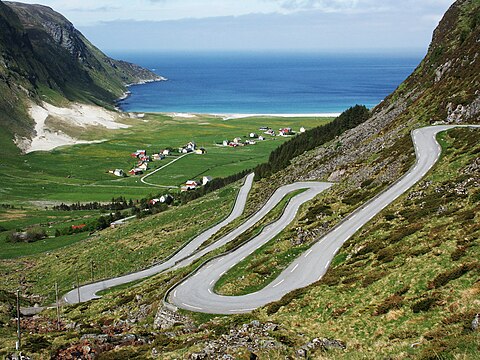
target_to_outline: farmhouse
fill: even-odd
[[[212,181],[212,177],[210,176],[203,176],[202,181],[202,185],[206,185],[208,183]]]
[[[160,203],[164,203],[168,205],[172,204],[174,200],[174,198],[169,194],[165,194],[167,195],[162,195],[159,199]]]
[[[148,169],[148,164],[147,162],[143,162],[143,163],[136,167],[139,169],[143,171],[149,170]]]
[[[284,136],[293,135],[294,133],[291,128],[283,128],[279,130],[279,134],[280,136]]]
[[[196,144],[194,142],[190,142],[184,146],[179,148],[179,152],[184,154],[192,152],[196,150]]]
[[[194,190],[198,187],[198,183],[197,182],[193,180],[190,180],[186,182],[184,186],[182,186],[181,191],[187,191]]]
[[[159,154],[154,154],[152,155],[152,159],[155,161],[163,160],[165,157],[165,155],[158,153]]]
[[[134,175],[139,175],[143,174],[143,170],[138,168],[133,168],[135,169],[131,169],[129,172],[129,174]]]
[[[113,173],[116,176],[120,177],[124,177],[125,175],[124,171],[121,169],[115,169]]]
[[[137,151],[131,154],[131,157],[135,158],[139,158],[145,156],[146,156],[146,150],[137,150]]]

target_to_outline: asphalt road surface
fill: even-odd
[[[419,129],[412,132],[412,136],[415,147],[416,163],[406,174],[386,190],[349,215],[346,219],[318,241],[312,247],[297,258],[272,282],[260,291],[242,296],[223,296],[213,293],[213,287],[220,277],[235,265],[278,234],[295,216],[297,208],[309,197],[310,190],[293,198],[290,202],[287,210],[281,220],[265,230],[255,238],[235,251],[224,256],[208,262],[188,278],[170,291],[168,301],[178,307],[189,310],[207,313],[223,314],[244,313],[278,300],[288,293],[296,289],[304,287],[317,281],[325,274],[334,256],[345,242],[381,211],[425,176],[437,161],[441,153],[441,148],[435,138],[437,133],[456,126],[433,126]],[[302,188],[306,184],[291,184],[292,190]]]

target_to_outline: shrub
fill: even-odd
[[[432,306],[435,305],[438,300],[439,299],[435,296],[431,296],[423,299],[415,303],[411,306],[412,311],[415,313],[423,312],[425,311],[429,311]]]
[[[375,272],[373,271],[367,274],[362,282],[362,285],[364,288],[367,287],[377,281],[386,276],[387,273],[385,272]]]
[[[462,246],[460,247],[459,247],[451,253],[451,257],[452,261],[456,261],[460,259],[464,256],[466,255],[467,248],[463,246]]]
[[[393,261],[395,257],[396,253],[392,248],[386,248],[379,250],[377,254],[377,259],[379,262],[386,263]]]
[[[396,230],[388,237],[387,238],[391,243],[395,243],[415,233],[423,228],[423,224],[416,223]]]
[[[390,310],[395,309],[400,309],[403,304],[403,297],[399,295],[395,294],[390,296],[383,300],[383,302],[378,305],[373,315],[377,316],[385,314],[389,312]]]
[[[444,272],[440,274],[433,280],[429,283],[428,288],[433,289],[441,287],[447,284],[452,280],[459,278],[468,272],[476,268],[480,268],[478,263],[470,263],[468,264],[464,264],[454,269]]]
[[[45,337],[38,335],[30,335],[24,340],[24,344],[23,346],[24,350],[35,353],[47,348],[51,346],[50,340],[49,342]]]
[[[25,232],[14,232],[9,235],[8,240],[9,241],[15,243],[20,242],[24,242],[29,243],[44,239],[47,235],[45,230],[41,228],[37,227],[39,228],[34,228],[29,230]]]

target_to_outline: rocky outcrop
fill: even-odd
[[[155,317],[154,322],[154,328],[162,330],[168,330],[176,326],[182,325],[192,327],[193,325],[192,321],[187,317],[180,314],[164,306],[158,310],[158,311]]]
[[[326,351],[331,350],[346,350],[346,344],[340,340],[336,340],[324,338],[322,339],[316,338],[306,344],[296,351],[296,358],[309,358],[312,353],[318,350]]]
[[[202,351],[189,354],[189,359],[193,360],[208,359],[236,359],[231,354],[235,352],[238,348],[247,349],[251,354],[250,358],[257,358],[256,352],[267,349],[281,348],[285,346],[271,337],[270,333],[278,330],[279,325],[269,322],[262,324],[258,319],[237,328],[231,329],[228,334],[222,335],[219,339],[208,342],[205,346]]]

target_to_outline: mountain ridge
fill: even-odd
[[[72,102],[78,102],[112,108],[115,100],[122,96],[126,90],[126,85],[142,82],[163,80],[162,78],[151,71],[134,64],[113,59],[104,54],[84,37],[65,17],[46,6],[0,1],[0,28],[2,32],[0,39],[0,89],[4,95],[0,95],[0,123],[12,140],[16,136],[30,138],[34,135],[33,122],[27,114],[30,102],[40,103],[46,100],[54,105],[65,105]]]

